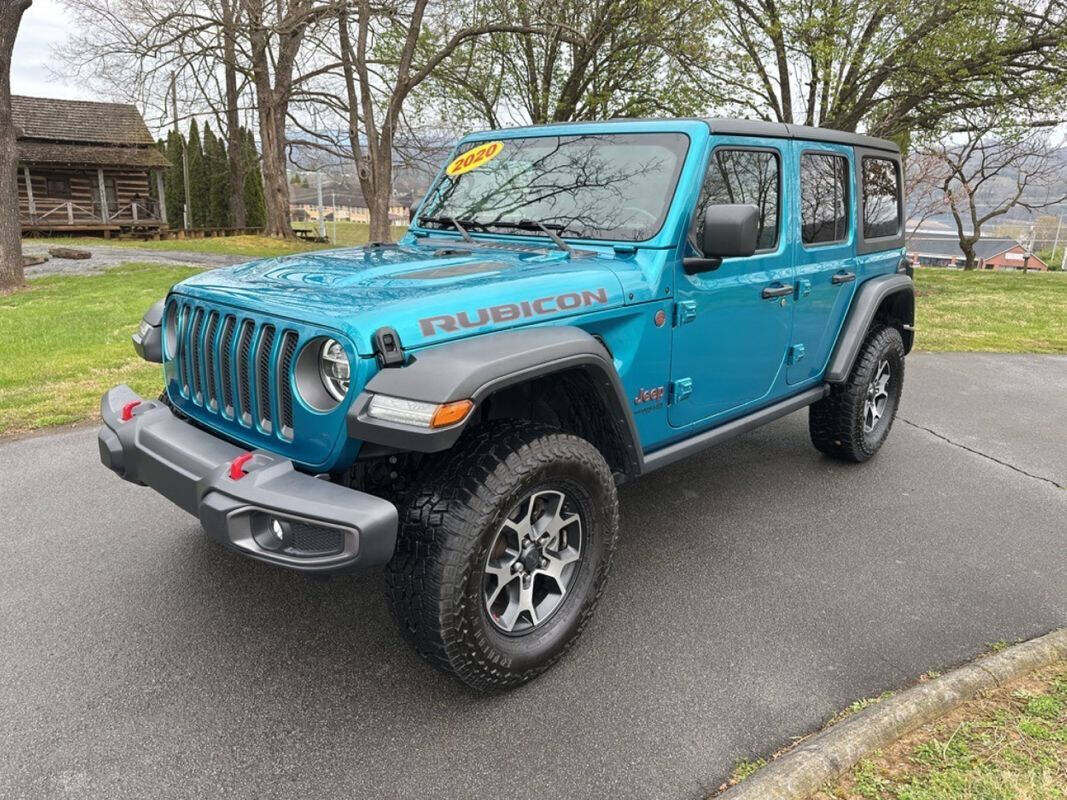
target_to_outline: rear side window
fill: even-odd
[[[808,152],[801,155],[801,196],[802,240],[804,244],[823,244],[844,241],[848,236],[849,207],[848,202],[848,161],[845,157],[829,154]]]
[[[780,182],[780,161],[775,151],[719,148],[713,154],[708,167],[691,229],[695,242],[702,242],[705,212],[708,206],[722,204],[754,204],[759,211],[759,232],[757,250],[774,249],[778,240],[778,229]]]
[[[868,239],[898,235],[901,221],[900,180],[897,163],[889,159],[866,157],[862,160],[863,172],[863,238]]]

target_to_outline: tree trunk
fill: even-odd
[[[378,154],[378,158],[371,160],[371,174],[369,180],[360,182],[368,204],[369,218],[369,242],[388,242],[392,240],[391,227],[388,212],[390,203],[392,187],[392,150],[390,141],[390,148],[382,147]]]
[[[975,270],[977,266],[977,261],[973,242],[968,242],[966,243],[961,243],[961,250],[963,251],[965,259],[964,266],[965,271]]]
[[[18,0],[14,2],[0,3],[0,292],[22,287],[24,279],[17,183],[17,154],[15,133],[11,110],[10,73],[13,47],[23,13],[31,4],[31,0]]]
[[[265,231],[266,235],[293,238],[290,218],[289,197],[289,187],[287,178],[284,125],[286,112],[273,104],[264,102],[265,98],[261,96],[259,100],[259,123],[261,139],[262,173],[266,214],[267,219]]]
[[[244,194],[245,172],[245,146],[239,120],[236,60],[236,22],[233,4],[225,0],[222,4],[224,31],[224,62],[226,105],[228,170],[231,217],[232,224],[239,229],[247,226],[247,218]]]

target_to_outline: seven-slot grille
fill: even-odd
[[[175,373],[182,394],[198,406],[249,428],[256,426],[260,431],[291,441],[293,437],[293,397],[289,377],[293,370],[299,337],[297,331],[257,321],[236,313],[204,307],[194,302],[176,302],[168,307],[168,331],[174,331],[176,343],[168,343],[168,354],[176,363]]]

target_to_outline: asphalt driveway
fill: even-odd
[[[1067,623],[1067,380],[1067,357],[917,355],[910,356],[902,417],[877,460],[853,467],[823,459],[808,443],[805,415],[798,414],[650,476],[622,491],[623,525],[616,565],[597,617],[571,656],[543,678],[506,696],[480,697],[423,665],[393,631],[378,573],[357,574],[319,583],[241,559],[206,541],[194,520],[147,491],[122,482],[98,465],[93,431],[85,429],[0,444],[0,518],[6,543],[0,571],[0,798],[160,798],[427,798],[699,798],[719,784],[736,760],[772,750],[819,725],[848,702],[909,683],[916,675],[970,658],[995,641],[1031,637]]]

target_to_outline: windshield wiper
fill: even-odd
[[[474,241],[462,223],[453,217],[431,217],[425,216],[418,219],[418,224],[429,223],[441,226],[448,226],[456,230],[464,240],[469,243]]]
[[[525,219],[515,222],[498,220],[482,223],[475,223],[487,229],[493,226],[507,229],[532,231],[539,230],[549,237],[555,245],[568,254],[572,253],[572,248],[556,233],[568,230],[568,226],[556,223],[545,223],[535,220]],[[471,219],[469,222],[474,223]]]

